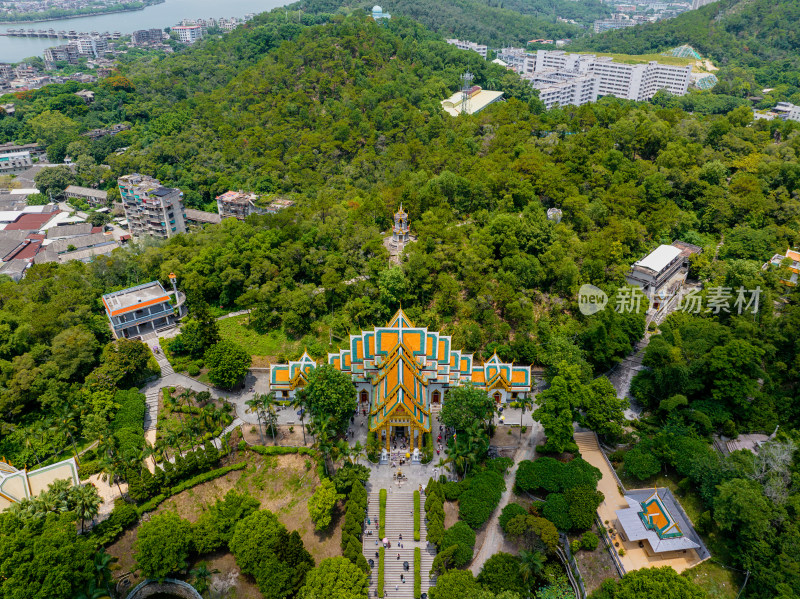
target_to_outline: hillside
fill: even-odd
[[[581,40],[577,46],[582,49],[589,49],[632,54],[640,54],[658,52],[684,44],[693,45],[702,55],[711,57],[716,64],[762,67],[771,61],[788,61],[796,64],[800,55],[800,0],[723,0],[682,14],[673,19],[611,32]]]
[[[396,16],[403,16],[411,18],[445,38],[457,38],[497,47],[509,45],[524,45],[530,39],[540,38],[557,39],[579,36],[583,30],[576,26],[556,22],[556,15],[581,21],[588,22],[610,13],[608,9],[595,0],[591,0],[585,4],[562,0],[514,0],[507,2],[492,0],[396,0],[383,7]],[[342,11],[365,14],[374,4],[373,0],[311,0],[302,2],[302,10],[319,13]]]

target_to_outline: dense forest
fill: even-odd
[[[411,18],[444,37],[464,39],[494,47],[501,47],[511,45],[524,47],[529,40],[539,38],[555,39],[576,37],[584,31],[578,26],[557,22],[556,17],[570,18],[584,24],[612,13],[609,9],[595,0],[584,3],[573,2],[569,0],[514,0],[510,2],[501,2],[489,0],[456,0],[445,2],[429,2],[422,0],[398,0],[384,8],[394,15]],[[338,12],[364,14],[375,4],[368,0],[359,0],[355,2],[338,0],[313,0],[302,3],[302,10],[315,14]],[[289,8],[297,8],[300,4],[292,4]]]
[[[691,274],[708,288],[762,290],[758,307],[746,313],[705,311],[672,315],[651,342],[632,392],[648,411],[632,437],[608,438],[609,442],[640,440],[634,454],[652,456],[657,470],[672,469],[703,504],[703,530],[715,539],[714,549],[735,567],[752,571],[743,597],[789,599],[800,594],[797,544],[798,461],[792,448],[782,466],[779,488],[741,455],[724,461],[709,446],[711,435],[796,429],[800,424],[797,408],[800,361],[798,292],[779,283],[782,270],[760,268],[772,255],[800,242],[800,124],[780,121],[754,121],[747,105],[720,115],[692,114],[674,102],[636,103],[607,97],[592,105],[545,112],[533,92],[512,73],[445,44],[428,29],[403,17],[380,25],[363,16],[304,14],[302,23],[286,23],[280,9],[228,34],[172,55],[152,53],[124,65],[120,74],[97,83],[95,104],[85,107],[69,84],[3,97],[17,105],[16,114],[0,119],[2,140],[41,141],[53,157],[68,152],[87,166],[77,177],[112,189],[117,176],[138,170],[184,190],[189,206],[203,207],[228,188],[291,196],[298,205],[277,215],[230,221],[164,242],[143,242],[88,263],[35,265],[19,284],[4,279],[0,286],[0,454],[28,467],[66,448],[71,437],[91,441],[105,433],[119,408],[115,393],[146,377],[150,366],[138,347],[111,343],[99,299],[100,294],[174,273],[193,305],[209,304],[223,311],[251,307],[254,329],[306,340],[313,357],[322,358],[330,338],[383,322],[401,305],[413,321],[453,335],[453,344],[486,359],[494,350],[505,360],[544,366],[547,381],[568,380],[576,388],[591,388],[593,380],[611,371],[644,335],[644,315],[607,310],[589,317],[577,311],[576,292],[582,283],[593,283],[615,298],[630,265],[658,245],[679,239],[704,248],[692,261]],[[460,73],[473,70],[477,83],[505,91],[505,100],[473,116],[449,117],[438,104],[457,88]],[[403,203],[419,241],[408,246],[402,264],[392,267],[382,242],[398,204]],[[80,132],[124,120],[134,127],[109,141],[86,142]],[[545,217],[551,206],[563,210],[560,224]]]

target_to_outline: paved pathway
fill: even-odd
[[[387,496],[385,531],[392,548],[386,548],[384,564],[384,596],[393,599],[412,599],[414,595],[414,548],[418,546],[421,550],[421,592],[427,593],[431,585],[429,576],[436,550],[428,548],[424,506],[425,494],[421,493],[420,541],[414,541],[413,490],[407,492],[396,492]],[[375,562],[370,578],[369,597],[377,597],[378,559],[375,554],[379,549],[379,493],[376,491],[369,494],[368,517],[371,524],[364,529],[372,529],[373,536],[363,535],[363,554],[367,560],[371,559]],[[409,566],[408,572],[404,568],[404,562],[408,562]],[[401,573],[406,581],[401,581]]]
[[[484,564],[491,556],[500,551],[504,541],[504,535],[499,524],[499,516],[502,510],[509,502],[513,493],[513,487],[517,470],[520,462],[524,460],[532,459],[535,452],[535,446],[544,441],[544,434],[540,423],[534,421],[522,438],[522,443],[515,453],[514,464],[505,476],[506,488],[497,507],[489,520],[483,543],[479,548],[470,566],[472,573],[477,576]]]

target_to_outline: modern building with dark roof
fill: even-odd
[[[186,216],[183,201],[183,194],[179,189],[163,187],[157,179],[135,173],[118,178],[118,182],[125,214],[129,224],[129,230],[133,236],[151,236],[161,238],[168,238],[186,231]]]
[[[207,224],[219,224],[221,221],[221,217],[219,214],[193,209],[186,209],[185,211],[187,224],[190,225],[201,226]]]

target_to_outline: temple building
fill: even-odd
[[[400,309],[385,326],[350,336],[348,348],[328,355],[328,364],[350,375],[357,390],[359,404],[368,410],[369,430],[378,434],[388,450],[391,437],[395,435],[409,439],[410,450],[422,446],[422,433],[431,432],[431,407],[441,403],[447,388],[470,383],[486,391],[499,405],[531,394],[532,381],[530,367],[501,362],[496,354],[483,364],[476,364],[472,355],[451,348],[451,337],[414,325]],[[317,364],[305,351],[299,360],[270,367],[270,388],[281,399],[293,398],[297,389],[306,384],[309,376]]]
[[[25,469],[19,470],[4,460],[0,460],[0,512],[14,504],[26,499],[33,498],[47,490],[50,485],[57,480],[63,479],[70,480],[74,486],[80,485],[77,464],[73,457],[50,465],[42,467],[29,472]]]
[[[617,524],[622,534],[623,540],[639,542],[648,554],[656,556],[660,559],[668,559],[672,557],[685,557],[688,552],[695,552],[701,561],[710,555],[689,520],[669,489],[656,489],[628,490],[624,498],[628,504],[628,508],[616,510]]]

